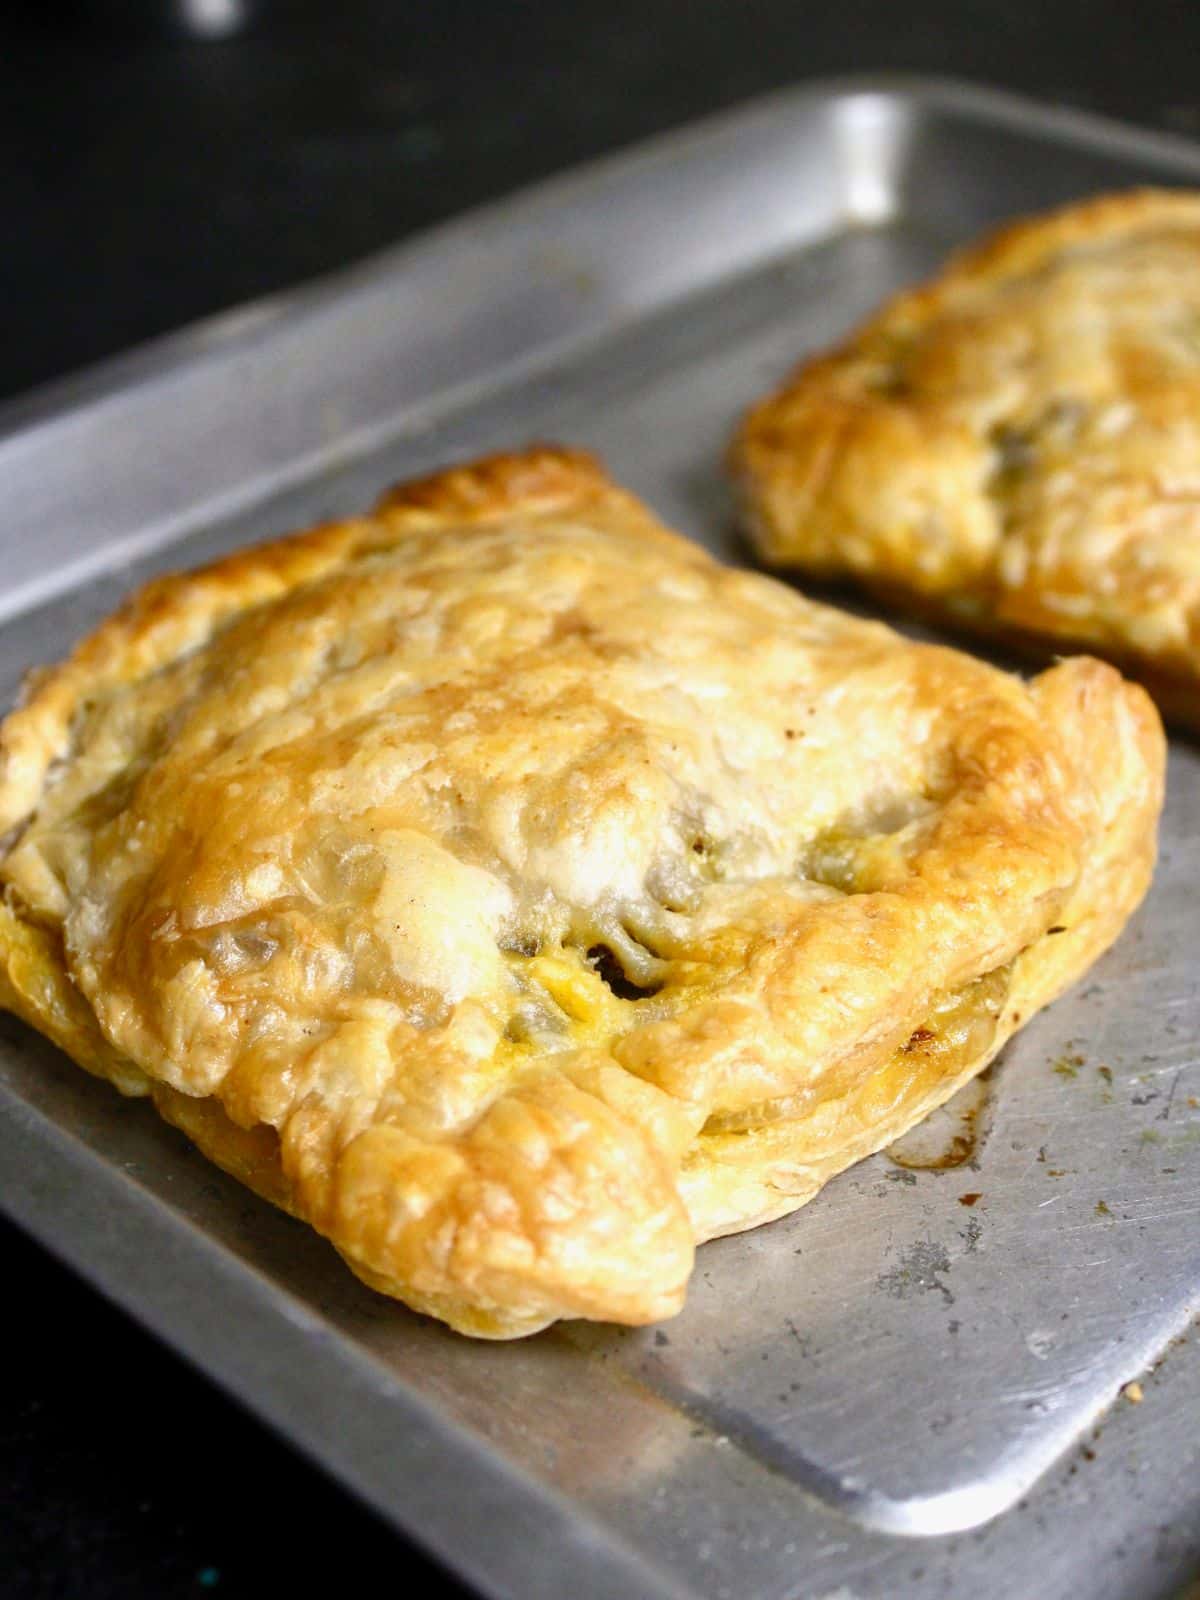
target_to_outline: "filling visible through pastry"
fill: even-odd
[[[393,491],[371,516],[314,530],[145,587],[59,666],[38,673],[0,733],[0,1001],[126,1094],[146,1095],[211,1158],[321,1231],[366,1282],[475,1336],[515,1337],[567,1316],[645,1324],[681,1308],[697,1242],[784,1214],[944,1100],[1113,940],[1148,885],[1161,795],[1164,742],[1154,708],[1109,666],[1077,658],[1028,682],[807,600],[769,578],[725,567],[657,522],[583,454],[543,448],[461,467]]]
[[[808,360],[780,390],[753,408],[732,445],[731,465],[742,492],[749,532],[767,561],[825,575],[850,575],[915,610],[1038,647],[1092,647],[1142,677],[1169,714],[1200,728],[1200,193],[1141,191],[1092,201],[1012,226],[960,256],[926,286],[898,295],[835,350]]]

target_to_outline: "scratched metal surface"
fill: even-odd
[[[10,1019],[0,1025],[0,1202],[15,1217],[493,1595],[588,1595],[819,1597],[1075,1595],[1165,1595],[1200,1551],[1195,1441],[1185,1419],[1200,1396],[1200,1361],[1184,1341],[1135,1406],[1116,1397],[1190,1327],[1200,1299],[1200,995],[1200,752],[1173,747],[1161,867],[1151,897],[1116,949],[1008,1047],[987,1088],[969,1166],[915,1172],[881,1156],[842,1176],[795,1218],[704,1247],[685,1313],[658,1331],[568,1326],[515,1346],[474,1346],[367,1293],[319,1241],[213,1172],[143,1108],[121,1104]],[[8,700],[24,667],[61,651],[136,579],[308,520],[361,507],[390,479],[458,454],[548,435],[591,444],[671,521],[730,559],[741,560],[718,463],[732,419],[754,392],[988,220],[1116,184],[1200,176],[1193,148],[943,85],[834,88],[784,96],[455,225],[330,285],[192,332],[10,412],[1,443],[0,697]]]

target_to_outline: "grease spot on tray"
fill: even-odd
[[[899,1167],[912,1170],[951,1170],[974,1162],[984,1136],[983,1116],[988,1100],[990,1076],[985,1072],[969,1082],[943,1106],[936,1109],[923,1121],[904,1134],[884,1151],[887,1157]]]

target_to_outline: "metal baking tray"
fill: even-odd
[[[568,1325],[518,1345],[474,1345],[368,1292],[321,1241],[213,1170],[144,1106],[122,1102],[10,1018],[0,1024],[0,1195],[12,1216],[488,1596],[868,1600],[975,1593],[999,1600],[1166,1595],[1200,1553],[1200,1361],[1186,1337],[1200,1299],[1200,1002],[1200,751],[1175,742],[1160,872],[1146,908],[1088,979],[1018,1036],[991,1077],[968,1167],[912,1171],[881,1155],[848,1172],[797,1216],[703,1248],[686,1312],[658,1330]],[[465,454],[546,436],[591,445],[671,522],[732,560],[742,561],[719,464],[731,422],[754,393],[988,222],[1116,185],[1200,180],[1200,148],[953,84],[874,80],[789,91],[470,216],[320,285],[205,324],[7,410],[0,439],[0,701],[31,663],[54,657],[140,578],[315,519],[363,508],[390,480]],[[1145,1401],[1120,1395],[1141,1374]]]

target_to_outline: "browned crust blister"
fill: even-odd
[[[135,592],[113,616],[84,639],[64,663],[29,674],[21,707],[5,721],[0,790],[0,835],[28,810],[48,765],[66,750],[71,720],[81,703],[118,685],[133,682],[207,640],[227,617],[277,598],[299,586],[314,582],[379,539],[379,523],[366,518],[325,524],[235,552],[200,569],[154,579]],[[379,510],[389,513],[385,537],[394,538],[402,526],[487,520],[518,510],[537,511],[620,495],[591,456],[582,451],[546,446],[494,456],[472,466],[445,470],[395,486],[380,502]]]
[[[326,1234],[366,1281],[477,1336],[512,1337],[567,1315],[646,1323],[680,1308],[697,1241],[794,1210],[836,1171],[888,1141],[948,1095],[1112,941],[1143,893],[1152,867],[1163,763],[1161,728],[1145,696],[1097,661],[1067,662],[1027,684],[953,651],[922,646],[718,563],[659,524],[585,455],[545,447],[462,466],[391,492],[373,515],[279,541],[146,588],[32,688],[0,730],[0,1001],[126,1093],[146,1094],[213,1159]]]
[[[1105,197],[1007,227],[957,256],[929,283],[896,296],[833,351],[805,361],[783,386],[751,409],[734,440],[730,458],[751,536],[767,562],[825,576],[851,575],[881,595],[961,628],[1047,649],[1091,648],[1142,676],[1171,716],[1200,727],[1200,194],[1147,190]]]

